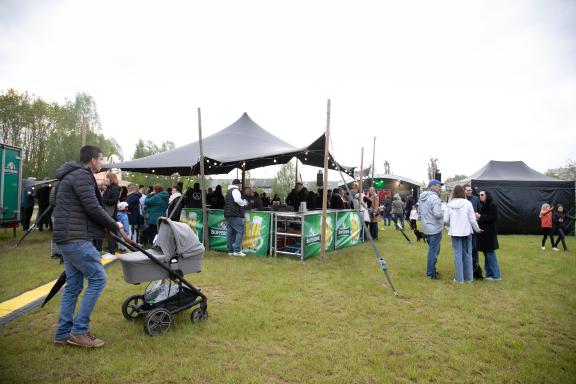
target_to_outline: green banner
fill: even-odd
[[[268,255],[269,249],[269,243],[271,228],[271,214],[262,212],[247,212],[245,216],[244,227],[244,235],[241,248],[244,253],[260,256],[264,256]],[[228,252],[226,238],[227,228],[224,216],[223,210],[209,210],[208,217],[209,240],[210,250]]]
[[[306,258],[319,254],[321,246],[321,230],[322,214],[311,214],[304,216],[302,233],[304,244],[304,258]],[[335,238],[335,212],[328,212],[326,218],[326,243],[325,250],[330,251],[334,250]]]
[[[208,226],[209,246],[210,250],[218,251],[227,252],[227,239],[226,241],[227,228],[224,216],[224,210],[208,210]]]
[[[269,247],[269,242],[271,230],[271,214],[260,212],[247,212],[245,216],[244,227],[244,235],[242,245],[242,251],[245,253],[254,254],[258,256],[264,256],[268,255]]]
[[[197,235],[201,243],[203,240],[203,214],[202,209],[196,208],[183,208],[181,214],[180,218],[180,222],[188,224],[191,228]]]
[[[347,211],[343,212],[338,212],[336,216],[337,223],[336,226],[336,249],[339,249],[356,245],[362,243],[362,226],[360,214],[355,211]]]

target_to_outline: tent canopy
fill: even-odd
[[[527,166],[523,161],[497,161],[491,160],[483,167],[468,178],[471,180],[495,180],[518,181],[558,181],[558,179],[544,175]]]
[[[541,234],[539,215],[541,205],[546,202],[555,205],[562,203],[568,211],[574,206],[575,192],[575,185],[573,181],[565,181],[544,175],[530,168],[523,161],[490,161],[466,180],[456,182],[456,184],[463,184],[470,182],[472,187],[475,191],[486,190],[491,193],[498,207],[499,215],[497,223],[497,229],[499,234]],[[574,225],[572,222],[569,226],[569,232],[573,231]]]
[[[325,135],[323,135],[306,147],[298,148],[273,135],[257,124],[245,112],[237,121],[220,131],[203,139],[203,149],[205,161],[204,168],[205,174],[226,174],[236,168],[247,170],[278,164],[285,164],[295,156],[304,164],[323,167]],[[169,151],[126,162],[105,164],[102,169],[120,168],[125,171],[129,171],[167,175],[177,173],[183,176],[196,175],[200,173],[200,160],[199,141]],[[353,168],[340,166],[329,154],[330,169],[339,169],[348,174],[352,172]]]

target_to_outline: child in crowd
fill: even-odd
[[[558,237],[555,244],[553,249],[558,250],[557,245],[561,240],[563,245],[564,251],[568,251],[565,241],[566,224],[568,219],[573,219],[574,221],[575,217],[569,215],[565,212],[562,204],[558,204],[555,211],[553,215],[553,223],[558,233]]]
[[[414,204],[411,209],[409,218],[411,227],[412,230],[416,230],[417,228],[418,213],[416,204]]]
[[[124,231],[129,238],[130,236],[130,229],[128,213],[128,203],[126,202],[119,202],[117,205],[117,221],[122,222]],[[119,249],[122,253],[126,252],[126,247],[118,242]]]
[[[541,244],[541,249],[545,251],[545,242],[548,236],[550,236],[551,243],[553,251],[558,251],[554,244],[554,239],[552,233],[552,221],[553,209],[554,207],[549,205],[548,203],[544,203],[541,208],[539,216],[541,221],[541,227],[543,232],[543,236]]]

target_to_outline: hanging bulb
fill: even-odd
[[[274,159],[274,163],[278,162],[277,161],[275,157]]]

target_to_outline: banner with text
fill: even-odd
[[[258,256],[264,256],[268,255],[269,247],[269,240],[271,224],[271,214],[262,212],[248,212],[245,214],[244,229],[244,234],[242,244],[242,252],[249,254],[254,254]],[[209,238],[210,250],[228,252],[226,239],[227,229],[223,210],[209,210],[208,217],[208,234]]]
[[[355,211],[346,211],[344,212],[338,212],[336,216],[336,249],[339,249],[360,244],[363,240],[362,233],[362,225],[359,212]]]
[[[309,215],[305,215],[303,221],[302,236],[304,243],[304,258],[306,258],[319,254],[321,246],[321,238],[322,214],[311,214]],[[326,230],[325,234],[326,238],[326,243],[325,250],[330,251],[334,250],[335,236],[334,237],[335,229],[335,212],[328,212],[326,218]]]

